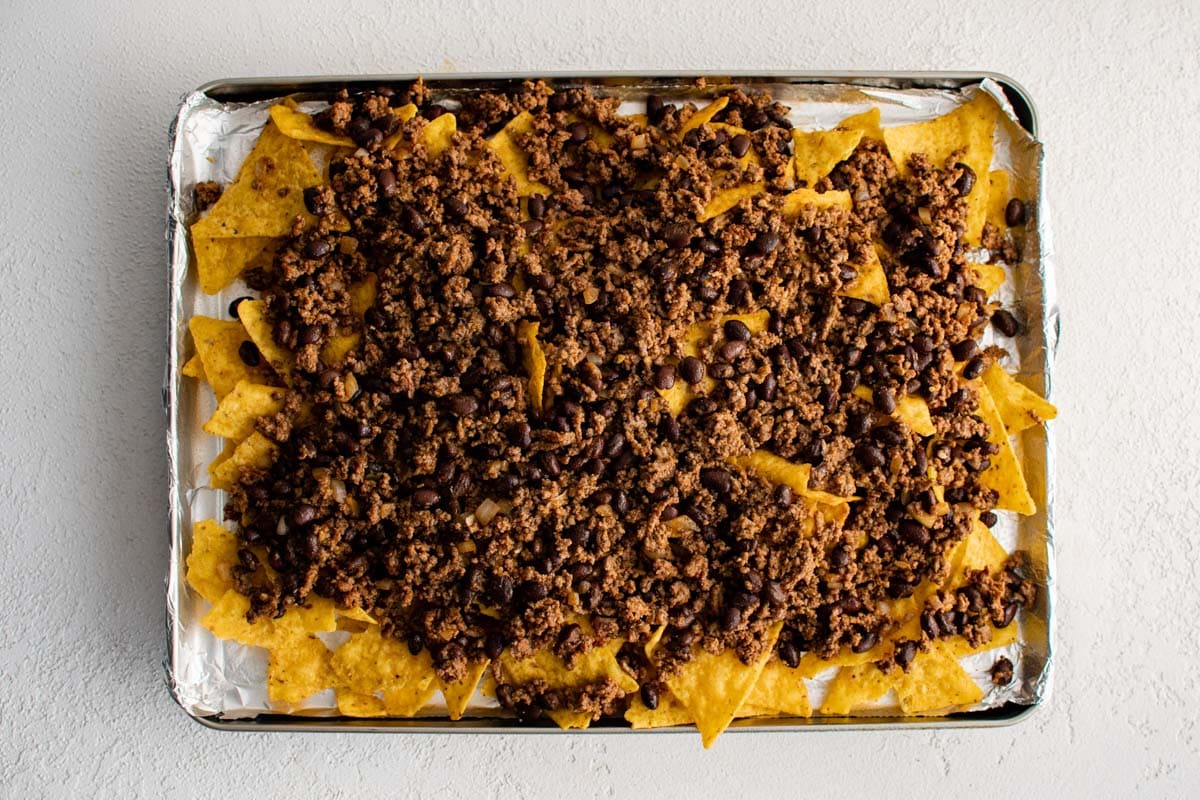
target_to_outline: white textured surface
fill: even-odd
[[[1200,173],[1200,22],[1194,2],[941,2],[754,2],[738,13],[728,3],[354,3],[355,11],[334,13],[326,1],[142,4],[103,10],[92,4],[5,2],[0,19],[0,584],[0,796],[425,796],[685,796],[728,795],[1195,796],[1200,790],[1200,558],[1196,347],[1200,339],[1196,174]],[[212,78],[245,75],[426,71],[757,68],[992,69],[1017,77],[1036,98],[1048,151],[1064,332],[1057,372],[1059,615],[1055,696],[1032,719],[1014,728],[952,732],[730,735],[705,754],[694,736],[458,736],[238,735],[208,731],[187,720],[168,698],[162,683],[165,466],[160,402],[166,307],[163,226],[166,129],[180,94]]]

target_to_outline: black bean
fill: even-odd
[[[1004,606],[1001,617],[995,621],[997,627],[1004,628],[1012,623],[1016,615],[1018,608],[1016,604],[1011,603]]]
[[[711,256],[718,255],[723,251],[720,243],[713,239],[708,237],[704,237],[699,240],[697,244],[698,249],[703,253]]]
[[[843,308],[848,315],[857,316],[861,315],[867,311],[869,307],[869,303],[856,298],[843,298]]]
[[[905,640],[896,644],[894,656],[896,663],[903,671],[907,671],[908,667],[916,657],[918,650],[918,646],[916,642],[911,640]]]
[[[516,289],[509,283],[503,282],[487,285],[484,292],[487,296],[510,299],[516,296]]]
[[[791,641],[782,641],[778,647],[778,652],[780,660],[789,668],[793,669],[799,666],[801,654],[799,650]]]
[[[691,239],[692,235],[692,229],[689,224],[675,222],[665,226],[662,233],[663,241],[670,247],[674,249],[681,249],[687,246]]]
[[[303,256],[308,259],[318,259],[328,255],[332,249],[331,245],[327,240],[321,239],[314,239],[305,246]]]
[[[931,639],[938,638],[942,632],[938,614],[931,610],[926,610],[921,614],[920,623],[922,631]]]
[[[965,361],[973,357],[980,351],[977,342],[972,339],[966,339],[952,345],[950,349],[953,356],[956,361]]]
[[[987,510],[980,513],[979,517],[979,521],[989,528],[993,527],[998,522],[998,517],[992,510]]]
[[[647,682],[640,685],[640,695],[643,703],[647,709],[653,711],[659,706],[659,691],[653,683]]]
[[[887,462],[887,458],[883,451],[877,446],[866,442],[859,444],[855,449],[855,454],[858,460],[867,468],[876,468],[883,467]]]
[[[314,325],[306,326],[301,329],[298,339],[299,343],[303,345],[309,345],[319,343],[321,336],[321,331],[319,326]]]
[[[779,234],[771,231],[764,231],[757,236],[751,243],[751,248],[756,252],[764,256],[773,252],[779,245],[781,241]]]
[[[706,372],[704,363],[697,358],[692,356],[687,356],[678,364],[678,374],[689,384],[694,385],[699,383],[704,379]]]
[[[463,417],[473,414],[478,410],[479,405],[477,400],[472,395],[459,394],[450,397],[446,404],[447,408],[456,416]]]
[[[587,179],[586,174],[582,169],[576,168],[565,168],[560,171],[561,176],[567,183],[577,187],[585,183]]]
[[[378,192],[385,197],[392,197],[399,189],[396,176],[393,170],[385,168],[378,173],[377,178]]]
[[[401,214],[401,220],[404,226],[410,233],[415,234],[419,233],[425,229],[426,225],[426,221],[423,215],[414,206],[405,206]]]
[[[883,387],[879,387],[874,390],[873,403],[876,410],[883,414],[891,414],[895,412],[897,405],[897,400],[894,391],[889,388]]]
[[[1018,320],[1012,313],[1005,309],[998,309],[992,313],[991,322],[994,328],[1003,335],[1010,337],[1015,336],[1021,331],[1021,326]]]
[[[501,575],[494,578],[490,589],[490,595],[498,604],[505,605],[512,601],[514,594],[514,585],[512,579],[505,575]]]
[[[719,349],[718,353],[721,358],[728,362],[732,362],[742,355],[746,348],[746,342],[738,340],[726,341]]]
[[[746,324],[740,320],[735,319],[731,319],[724,322],[723,329],[725,338],[731,341],[740,341],[745,342],[750,340],[752,335],[750,330]]]
[[[262,360],[261,354],[257,346],[251,340],[245,340],[238,346],[238,354],[243,363],[250,367],[256,367],[260,365]]]
[[[881,443],[891,446],[897,446],[902,444],[906,441],[906,437],[902,430],[896,425],[883,425],[872,430],[872,436]]]
[[[590,134],[590,130],[586,122],[579,121],[572,124],[567,128],[570,135],[570,140],[575,143],[581,143],[587,140]]]
[[[955,183],[955,189],[959,195],[964,197],[968,195],[974,187],[977,179],[974,170],[969,166],[960,162],[954,165],[962,171]]]
[[[978,356],[969,360],[964,367],[962,373],[962,377],[967,380],[972,380],[982,375],[986,367],[986,361],[982,356]]]
[[[1025,204],[1019,198],[1012,198],[1007,204],[1005,210],[1005,218],[1006,224],[1010,227],[1016,227],[1024,225],[1028,220],[1027,210]]]
[[[546,202],[544,197],[539,194],[533,194],[528,198],[527,205],[527,210],[531,218],[535,220],[540,220],[544,217],[546,209]]]
[[[769,580],[764,585],[764,590],[767,600],[771,603],[777,605],[781,605],[785,603],[787,599],[787,594],[782,585],[779,581]]]
[[[630,502],[627,494],[621,490],[617,490],[610,502],[611,507],[618,515],[623,516],[629,512],[630,508]]]
[[[950,395],[947,401],[947,406],[952,410],[957,410],[965,407],[969,405],[971,400],[971,394],[969,390],[965,388],[960,388]]]
[[[356,136],[352,135],[356,145],[365,149],[371,149],[381,144],[384,138],[384,134],[379,129],[372,127],[368,127]]]
[[[830,551],[830,562],[832,566],[839,569],[849,565],[852,559],[849,549],[844,545],[839,544]]]
[[[498,659],[502,653],[506,643],[503,634],[498,631],[493,630],[488,632],[485,636],[484,641],[484,651],[488,658],[494,660]]]
[[[867,630],[851,648],[853,653],[863,653],[868,651],[874,647],[878,640],[877,635],[873,632]]]
[[[859,384],[862,376],[858,370],[851,369],[843,372],[840,385],[840,391],[845,394],[851,393]]]
[[[655,370],[653,380],[654,385],[657,389],[666,390],[672,388],[676,380],[676,369],[674,365],[668,364],[661,364]]]
[[[775,503],[782,508],[786,508],[790,506],[793,501],[793,491],[789,485],[781,484],[775,488],[773,493]]]
[[[739,159],[746,155],[751,146],[751,140],[746,134],[738,134],[729,141],[729,148],[733,156]]]
[[[424,647],[424,639],[421,633],[413,631],[407,638],[407,647],[412,655],[418,655]]]
[[[722,630],[727,631],[732,631],[741,627],[743,618],[743,613],[741,609],[732,605],[728,605],[722,610],[720,624]]]
[[[773,373],[769,373],[763,380],[759,387],[759,394],[765,402],[772,402],[776,399],[778,382]]]
[[[899,523],[899,531],[901,536],[910,543],[917,546],[923,546],[929,543],[930,537],[929,531],[921,524],[915,520],[905,519]]]
[[[316,216],[320,216],[324,214],[327,209],[323,194],[320,187],[309,187],[304,190],[303,196],[306,209],[312,214]]]
[[[719,494],[728,494],[732,487],[732,476],[729,471],[718,467],[702,469],[700,473],[700,481],[701,485],[713,492]]]
[[[416,506],[424,508],[429,508],[439,503],[440,497],[437,491],[429,488],[422,488],[415,491],[412,496],[413,501]]]
[[[994,685],[999,686],[1006,686],[1012,682],[1014,674],[1014,670],[1013,663],[1007,657],[1001,656],[994,664],[990,670],[991,680]]]
[[[238,308],[243,301],[249,300],[253,300],[254,298],[250,296],[242,296],[232,300],[228,308],[228,313],[232,318],[239,319]]]
[[[294,508],[290,515],[289,523],[294,527],[302,527],[310,523],[316,518],[317,512],[315,507],[306,503],[302,503]]]
[[[652,123],[657,124],[661,119],[666,108],[665,104],[661,97],[655,94],[652,94],[647,97],[646,106],[646,112],[648,121]]]

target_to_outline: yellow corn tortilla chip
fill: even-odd
[[[333,334],[321,349],[320,360],[326,365],[340,365],[348,355],[361,342],[361,334],[357,333]]]
[[[806,685],[802,676],[796,668],[790,668],[776,657],[767,662],[739,712],[739,716],[756,716],[779,715],[809,717],[812,713]]]
[[[955,659],[1016,643],[1018,636],[1018,625],[1015,621],[1003,628],[991,626],[992,635],[989,640],[977,646],[972,646],[963,636],[956,636],[941,640],[941,644],[945,649],[946,654]]]
[[[879,306],[887,304],[891,300],[890,290],[882,263],[875,248],[871,248],[868,252],[867,262],[860,265],[853,265],[857,272],[856,277],[851,281],[838,293],[840,296],[854,298]]]
[[[848,191],[837,190],[820,193],[810,188],[803,187],[794,190],[785,196],[781,210],[782,214],[786,217],[793,218],[798,216],[802,208],[806,205],[813,205],[819,209],[834,208],[841,208],[848,212],[852,210],[853,206],[852,200]]]
[[[878,107],[873,107],[868,110],[844,119],[838,124],[837,129],[844,130],[861,131],[863,136],[879,140],[883,140],[883,134],[880,125],[880,111]]]
[[[443,113],[429,123],[422,132],[423,141],[431,158],[436,158],[446,151],[451,146],[456,129],[456,117],[450,113]]]
[[[985,92],[980,92],[976,98],[943,116],[929,121],[885,129],[882,136],[902,176],[909,174],[909,158],[916,153],[924,153],[936,168],[943,169],[950,158],[967,165],[973,170],[977,179],[967,198],[967,216],[964,240],[970,243],[978,243],[986,214],[989,189],[988,177],[993,154],[993,136],[999,109],[994,99]]]
[[[820,708],[820,714],[846,716],[856,710],[868,707],[886,694],[895,685],[895,679],[884,673],[872,662],[866,662],[856,665],[842,667],[830,684],[825,698]]]
[[[696,112],[689,119],[681,128],[678,135],[680,139],[688,132],[707,123],[728,105],[729,99],[726,95],[715,99],[707,105]]]
[[[331,666],[339,687],[346,688],[361,694],[371,694],[377,690],[386,693],[400,690],[408,686],[419,686],[422,691],[432,683],[435,677],[430,654],[424,650],[414,657],[407,644],[383,635],[378,626],[369,626],[366,630],[354,634],[332,654]],[[400,704],[403,698],[395,696],[396,705]]]
[[[1056,407],[1020,382],[995,362],[984,372],[983,379],[1006,429],[1009,434],[1016,434],[1057,417]]]
[[[274,341],[273,327],[267,315],[266,304],[261,300],[246,300],[238,305],[238,315],[249,337],[253,341],[268,364],[287,382],[290,378],[293,362],[292,354]]]
[[[282,241],[280,238],[255,236],[249,237],[217,237],[200,235],[193,230],[192,242],[195,255],[199,285],[205,294],[215,294],[230,284],[250,266],[269,267]]]
[[[878,660],[884,656],[885,643],[881,642],[873,648],[862,653],[855,653],[848,647],[843,647],[838,654],[829,659],[822,659],[811,651],[804,654],[797,669],[804,678],[812,678],[833,667],[839,667],[856,666]]]
[[[294,103],[289,100],[271,107],[270,112],[271,119],[282,134],[294,139],[345,147],[355,147],[353,140],[348,136],[335,134],[317,127],[309,114],[297,109]]]
[[[1036,507],[1030,494],[1019,462],[1002,420],[986,384],[978,386],[979,403],[977,413],[989,428],[988,440],[999,447],[999,452],[990,457],[991,466],[980,475],[980,484],[997,492],[998,498],[995,508],[1014,511],[1026,515],[1035,513]]]
[[[902,673],[897,682],[896,689],[902,711],[906,714],[922,714],[952,710],[959,707],[973,705],[982,698],[983,692],[956,660],[945,652],[940,643],[935,643],[930,651],[919,653],[913,661],[906,673]]]
[[[299,638],[311,633],[332,631],[337,627],[333,603],[320,598],[312,600],[307,607],[290,607],[282,618],[274,619],[265,619],[250,623],[245,619],[250,607],[248,599],[241,595],[236,590],[230,589],[221,596],[202,620],[202,624],[219,638],[232,640],[242,644],[265,647],[271,647],[279,642]]]
[[[616,654],[623,642],[615,639],[579,655],[573,667],[568,669],[562,659],[548,650],[538,650],[530,657],[517,660],[507,650],[502,654],[499,661],[502,672],[509,682],[520,685],[535,680],[543,680],[551,689],[575,689],[610,678],[626,693],[635,692],[638,687],[636,680],[622,669],[616,659]]]
[[[255,423],[260,418],[277,413],[284,407],[284,390],[278,387],[254,384],[244,380],[239,382],[232,391],[221,400],[212,416],[204,426],[204,430],[208,433],[241,442],[255,431]]]
[[[561,730],[578,729],[585,729],[589,727],[592,721],[592,715],[586,712],[563,710],[547,711],[547,715]]]
[[[302,190],[320,184],[322,179],[307,150],[299,141],[286,136],[272,123],[267,123],[255,146],[242,165],[234,182],[227,187],[207,215],[194,224],[191,229],[193,237],[280,237],[288,235],[297,216],[307,216]]]
[[[352,284],[349,288],[350,304],[351,312],[360,317],[374,305],[378,292],[378,281],[376,275],[370,273],[363,281]]]
[[[830,130],[805,132],[793,128],[792,135],[794,145],[793,162],[796,180],[804,182],[805,186],[812,187],[822,178],[826,176],[840,163],[851,156],[863,136],[862,129]]]
[[[187,569],[186,578],[189,585],[203,598],[214,604],[228,591],[234,588],[231,569],[238,561],[237,553],[238,547],[236,536],[213,519],[199,521],[194,524],[191,549],[186,561]]]
[[[653,710],[648,709],[639,697],[635,697],[626,711],[624,717],[635,730],[674,726],[690,724],[694,722],[691,712],[682,703],[667,692],[660,694],[658,706]]]
[[[364,610],[357,607],[342,609],[340,608],[336,611],[338,616],[346,619],[369,624],[377,624],[377,620]]]
[[[971,532],[962,542],[959,550],[955,556],[952,570],[946,581],[946,586],[952,589],[964,585],[966,576],[968,570],[986,570],[992,573],[1002,570],[1008,558],[1008,553],[999,543],[989,528],[977,519],[973,522]]]
[[[522,322],[518,329],[518,337],[523,346],[525,364],[529,377],[529,391],[532,405],[536,412],[541,413],[544,402],[544,391],[547,363],[546,354],[537,338],[540,322]]]
[[[751,665],[744,665],[732,649],[716,654],[701,650],[666,681],[669,690],[691,713],[701,734],[703,746],[708,749],[729,725],[753,688],[772,653],[783,623],[776,623],[768,630],[762,655]]]
[[[364,694],[345,689],[338,689],[337,694],[337,702],[339,713],[345,716],[363,718],[380,717],[386,714],[383,702],[372,694]]]
[[[712,129],[724,131],[729,139],[731,139],[739,135],[749,135],[749,131],[740,127],[723,123],[709,123]],[[760,164],[760,158],[752,145],[747,151],[745,155],[738,159],[740,165],[744,168],[752,164]]]
[[[330,652],[320,640],[312,637],[306,637],[278,643],[270,648],[268,664],[268,693],[272,702],[295,704],[318,692],[330,687],[334,681],[330,664]]]
[[[459,680],[453,683],[446,683],[438,679],[438,685],[442,692],[446,703],[449,715],[452,720],[457,720],[461,718],[472,698],[480,681],[490,662],[486,660],[468,664],[466,674]]]
[[[715,191],[698,217],[698,221],[703,222],[717,217],[735,207],[744,199],[755,197],[765,191],[765,183],[761,182],[743,184]]]
[[[1010,197],[1010,177],[1008,172],[1003,170],[995,170],[988,173],[989,189],[986,219],[997,231],[1003,232],[1007,229],[1006,216],[1006,207]]]
[[[724,315],[714,322],[704,321],[691,324],[685,331],[681,343],[681,349],[684,355],[697,357],[701,356],[701,346],[730,320],[737,320],[743,322],[752,334],[759,334],[766,330],[770,320],[770,311],[766,309],[742,314]],[[663,399],[672,415],[677,417],[697,394],[685,381],[677,380],[669,390],[655,390]],[[716,381],[706,376],[699,385],[703,393],[710,392],[716,385]]]
[[[643,649],[647,658],[652,659],[654,653],[662,639],[667,627],[666,625],[660,625],[652,634],[646,642]]]
[[[896,409],[890,416],[895,419],[903,422],[915,432],[922,436],[933,436],[936,431],[932,421],[928,406],[924,399],[918,396],[906,394],[896,401]],[[873,402],[873,391],[868,387],[859,384],[853,391],[854,395],[868,402]]]
[[[487,142],[487,146],[494,152],[516,184],[518,196],[524,197],[536,193],[547,195],[551,194],[551,190],[542,183],[530,180],[528,173],[528,156],[516,143],[517,137],[531,131],[533,118],[529,111],[523,111],[511,120]]]
[[[237,445],[230,457],[209,467],[210,483],[214,489],[230,489],[240,477],[241,469],[250,467],[267,470],[273,462],[277,451],[277,446],[263,435],[255,431]]]
[[[240,345],[249,339],[242,324],[236,321],[226,321],[197,315],[190,318],[188,325],[204,375],[212,387],[219,402],[240,382],[265,383],[269,378],[269,373],[260,368],[253,368],[245,364],[239,354]]]
[[[754,472],[770,482],[787,485],[795,492],[810,501],[831,507],[845,506],[852,499],[813,489],[808,486],[811,476],[811,465],[793,463],[760,448],[748,456],[741,457],[731,460],[735,465]]]
[[[407,122],[415,117],[417,113],[417,108],[414,104],[410,103],[392,110],[394,114],[401,123]],[[405,130],[402,126],[384,139],[383,146],[385,150],[395,150],[404,136]]]
[[[207,377],[201,360],[198,353],[186,361],[180,370],[182,375],[195,378],[207,382]]]
[[[396,717],[410,717],[415,715],[430,702],[438,687],[431,665],[430,672],[426,675],[416,679],[401,687],[383,692],[383,704],[388,715]]]
[[[974,274],[973,284],[982,289],[989,298],[1003,285],[1006,279],[1006,273],[1003,267],[997,264],[971,264],[969,268]]]

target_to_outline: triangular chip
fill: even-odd
[[[902,711],[906,714],[924,714],[950,711],[977,703],[983,696],[982,691],[966,672],[956,659],[947,654],[940,643],[935,643],[930,651],[919,653],[914,659],[907,672],[901,674],[895,686]]]
[[[863,135],[863,131],[858,129],[815,131],[808,132],[792,129],[793,146],[793,161],[796,179],[803,182],[805,186],[812,187],[822,178],[826,176],[841,162],[849,158],[857,146]]]
[[[321,362],[327,365],[338,365],[342,363],[353,349],[361,342],[361,334],[357,333],[333,334],[321,349],[320,356]]]
[[[820,714],[846,716],[857,710],[867,708],[884,696],[895,685],[895,678],[882,672],[873,662],[865,662],[857,665],[842,667],[830,684],[820,710]]]
[[[765,450],[759,449],[748,455],[731,460],[735,465],[752,471],[772,483],[786,485],[796,493],[813,502],[833,507],[847,504],[851,498],[847,498],[810,488],[808,484],[811,476],[811,465],[802,463],[798,464],[788,461]]]
[[[984,373],[983,379],[994,402],[1004,425],[1009,434],[1015,434],[1058,417],[1056,407],[1023,384],[997,364],[993,363]]]
[[[536,322],[522,322],[518,329],[518,338],[523,348],[525,364],[529,377],[529,392],[533,409],[540,414],[543,409],[545,379],[547,364],[546,355],[537,337],[540,323]]]
[[[995,170],[988,173],[989,189],[986,222],[990,223],[997,231],[1002,232],[1007,229],[1006,214],[1006,209],[1010,196],[1010,177],[1008,172],[1003,170]]]
[[[181,374],[188,377],[192,377],[207,382],[207,377],[201,360],[198,353],[186,361],[180,370]]]
[[[698,221],[703,222],[710,220],[732,209],[745,199],[755,197],[765,191],[765,183],[761,182],[743,184],[714,191],[711,197],[698,217]]]
[[[278,413],[283,407],[285,390],[278,387],[255,384],[243,380],[238,383],[231,392],[222,399],[212,416],[204,426],[204,430],[211,434],[240,442],[253,433],[258,419]]]
[[[972,283],[982,290],[990,298],[1004,283],[1006,279],[1005,269],[1000,264],[987,264],[980,263],[969,265],[969,271],[974,273]]]
[[[837,190],[824,192],[818,192],[810,188],[803,187],[794,190],[784,197],[781,213],[786,217],[793,218],[797,217],[804,206],[811,205],[819,209],[834,208],[839,208],[848,212],[852,210],[853,203],[848,191]]]
[[[269,267],[283,239],[270,237],[217,237],[201,235],[193,230],[192,243],[196,258],[198,279],[201,290],[207,294],[215,294],[230,284],[251,266]]]
[[[283,642],[279,642],[270,648],[268,666],[268,693],[272,702],[293,704],[301,702],[308,697],[333,685],[333,675],[330,665],[330,651],[319,639],[312,637],[300,637]]]
[[[214,604],[228,591],[234,588],[231,568],[238,563],[238,544],[236,536],[213,519],[197,521],[193,527],[191,550],[186,561],[187,570],[186,577],[188,584],[203,598]]]
[[[383,701],[385,710],[389,716],[400,717],[411,717],[415,715],[429,703],[438,688],[435,674],[430,666],[429,672],[412,680],[403,686],[383,692]]]
[[[844,297],[855,298],[880,307],[890,302],[891,296],[886,274],[876,249],[873,247],[868,250],[867,259],[862,265],[853,265],[857,272],[856,277],[844,286],[838,294]]]
[[[592,714],[588,712],[564,710],[546,711],[548,717],[562,730],[579,729],[581,730],[589,727],[592,721]]]
[[[279,237],[288,235],[296,217],[307,215],[303,197],[303,189],[321,184],[321,176],[304,146],[299,141],[283,135],[273,123],[269,123],[263,130],[257,143],[242,165],[234,182],[228,186],[206,216],[194,224],[191,229],[194,237]]]
[[[751,665],[744,664],[732,649],[715,654],[702,650],[694,654],[692,659],[683,665],[666,681],[671,693],[690,711],[701,734],[703,746],[708,749],[732,721],[757,681],[775,646],[782,624],[777,622],[767,631],[762,655]]]
[[[264,383],[269,379],[269,372],[259,367],[250,367],[242,359],[239,350],[243,343],[250,340],[241,322],[221,320],[197,315],[190,318],[188,324],[204,373],[218,399],[222,400],[239,382]]]
[[[210,466],[209,471],[212,488],[226,490],[239,480],[242,468],[268,469],[273,462],[277,451],[277,446],[265,436],[255,431],[237,445],[230,457]]]
[[[880,125],[880,111],[878,107],[873,107],[868,110],[844,119],[836,127],[841,130],[861,131],[863,136],[879,140],[884,139]]]
[[[293,362],[292,353],[275,342],[273,327],[267,315],[266,303],[261,300],[246,300],[238,305],[238,315],[249,337],[255,344],[270,366],[287,382],[290,378]]]
[[[372,694],[365,694],[352,691],[348,689],[337,689],[337,702],[339,713],[345,716],[363,718],[381,717],[386,715],[383,701]]]
[[[990,457],[991,463],[988,469],[982,472],[979,479],[982,485],[997,492],[996,508],[1014,511],[1026,515],[1033,514],[1036,509],[1014,449],[990,392],[985,384],[978,387],[979,404],[977,414],[989,428],[988,441],[997,446],[1000,450]]]
[[[676,726],[690,724],[694,722],[691,712],[678,700],[665,691],[660,695],[657,707],[653,710],[648,709],[639,697],[635,697],[629,706],[624,716],[634,730]]]
[[[967,198],[967,218],[964,240],[973,244],[979,241],[986,213],[989,188],[988,176],[993,154],[993,138],[999,107],[989,94],[980,91],[976,98],[945,115],[929,121],[885,129],[882,135],[902,176],[908,174],[910,156],[920,153],[925,154],[936,169],[943,169],[951,158],[968,166],[974,171],[977,180]]]
[[[260,619],[253,623],[246,621],[246,615],[250,610],[249,600],[232,589],[225,592],[200,622],[219,638],[232,640],[242,644],[265,647],[312,633],[333,631],[336,627],[334,607],[330,601],[318,598],[310,601],[309,605],[304,607],[292,606],[279,619]]]
[[[704,107],[696,111],[681,128],[678,134],[681,139],[689,131],[699,127],[710,121],[729,104],[729,96],[723,96],[715,99]]]
[[[443,113],[429,123],[422,132],[423,141],[431,158],[436,158],[446,151],[451,146],[456,129],[456,117],[450,113]]]
[[[348,136],[336,134],[319,128],[308,113],[298,110],[292,101],[288,100],[271,107],[270,112],[271,119],[282,134],[294,139],[346,147],[355,147],[353,140]]]
[[[777,715],[807,717],[811,715],[812,711],[805,682],[798,669],[789,667],[776,657],[768,661],[739,711],[739,716],[756,716]]]
[[[502,654],[499,661],[502,673],[508,682],[519,685],[536,680],[544,681],[550,689],[575,689],[610,678],[626,693],[635,692],[638,687],[636,680],[621,668],[615,656],[623,642],[617,638],[577,656],[573,666],[569,669],[562,659],[547,649],[538,650],[526,659],[515,659],[508,650]]]
[[[531,132],[533,125],[533,117],[529,111],[523,111],[511,120],[487,142],[487,146],[494,152],[516,184],[518,195],[523,197],[537,193],[549,196],[551,189],[540,182],[530,180],[528,172],[528,156],[517,144],[516,140],[520,135]]]
[[[418,109],[414,104],[410,103],[392,110],[395,117],[402,123],[407,122],[416,116]],[[384,139],[383,146],[385,150],[395,150],[398,145],[403,138],[405,133],[406,128],[400,127]]]
[[[410,686],[416,687],[422,692],[434,681],[435,675],[430,654],[424,650],[414,656],[406,644],[392,637],[384,636],[378,626],[369,626],[366,630],[354,634],[332,654],[331,665],[339,686],[363,694],[396,692]],[[404,699],[398,696],[393,698],[395,705],[401,705]]]
[[[920,436],[932,436],[936,432],[927,403],[922,397],[906,394],[896,401],[896,408],[890,416],[895,419],[903,422]],[[870,388],[860,384],[853,391],[854,395],[868,402],[873,402],[873,392]]]
[[[452,683],[445,683],[439,679],[438,683],[445,699],[449,715],[452,720],[460,719],[468,706],[487,667],[490,662],[486,660],[468,664],[466,672],[462,678]]]

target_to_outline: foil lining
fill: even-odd
[[[164,663],[169,692],[188,714],[218,727],[237,727],[240,719],[257,727],[391,730],[412,727],[442,730],[526,731],[497,718],[495,701],[477,694],[465,720],[455,723],[412,720],[350,722],[321,719],[337,716],[333,691],[323,692],[292,708],[273,707],[266,695],[266,651],[217,639],[199,623],[208,606],[183,580],[193,521],[223,517],[224,493],[207,487],[207,466],[221,450],[221,442],[200,429],[216,405],[210,390],[179,375],[188,347],[187,320],[196,313],[222,318],[231,299],[249,293],[239,282],[215,296],[203,295],[195,281],[186,224],[194,218],[192,189],[199,181],[231,182],[267,120],[269,107],[281,96],[318,87],[315,81],[239,82],[202,89],[185,96],[170,131],[167,225],[170,313],[169,343],[163,397],[168,429],[169,485],[169,569],[167,577],[167,655]],[[931,119],[946,113],[983,90],[996,98],[1007,113],[998,126],[992,168],[1010,170],[1012,195],[1026,199],[1034,218],[1018,242],[1020,262],[1012,265],[999,297],[1027,323],[1017,339],[997,341],[1013,355],[1005,366],[1052,400],[1052,362],[1060,330],[1044,191],[1042,145],[1022,127],[1000,84],[990,78],[968,82],[960,76],[885,75],[818,82],[809,74],[798,83],[796,77],[711,79],[703,94],[688,80],[627,76],[562,79],[567,85],[586,83],[628,100],[624,113],[638,113],[647,91],[658,91],[672,101],[696,100],[728,84],[765,90],[792,107],[791,120],[800,129],[827,129],[849,116],[878,105],[884,127]],[[1004,511],[993,531],[1006,550],[1023,549],[1030,552],[1039,589],[1037,603],[1019,616],[1020,635],[1014,644],[970,656],[961,662],[985,693],[980,703],[968,712],[939,718],[900,717],[894,692],[884,696],[869,717],[753,720],[738,721],[734,727],[769,729],[809,727],[901,727],[1002,724],[1047,699],[1052,671],[1054,454],[1052,430],[1041,425],[1019,434],[1017,447],[1038,512],[1026,518]],[[435,96],[453,107],[456,97],[510,80],[506,77],[426,79]],[[988,670],[1001,654],[1014,663],[1014,680],[1007,687],[992,686]],[[807,682],[813,706],[818,708],[836,669]],[[445,717],[440,693],[420,717]],[[239,92],[265,99],[233,103],[213,98]],[[593,726],[590,731],[628,730],[618,724]],[[323,79],[321,89],[356,79]],[[925,83],[956,88],[912,88]],[[971,258],[985,260],[987,251],[976,251]],[[984,343],[998,340],[989,328]],[[281,712],[294,715],[279,722]]]

